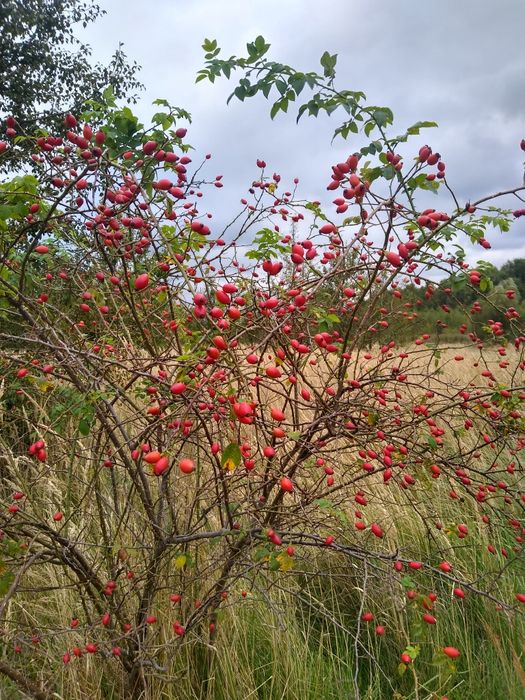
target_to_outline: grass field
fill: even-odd
[[[495,598],[513,603],[516,591],[525,591],[525,569],[512,537],[481,522],[475,502],[449,498],[450,483],[421,478],[419,489],[433,488],[432,498],[408,498],[405,491],[386,487],[379,477],[368,484],[367,522],[379,518],[385,530],[384,549],[422,560],[451,562],[456,576],[489,594],[482,597],[469,592],[463,600],[454,597],[452,583],[434,578],[424,569],[397,575],[391,566],[299,547],[290,571],[246,573],[233,583],[215,621],[217,633],[211,640],[207,628],[185,637],[175,649],[165,644],[172,638],[173,606],[168,597],[181,584],[188,593],[178,614],[187,614],[206,591],[209,581],[183,569],[166,568],[154,604],[157,621],[149,633],[154,662],[149,661],[149,698],[181,700],[419,700],[519,700],[525,696],[525,625],[522,613],[498,608]],[[110,653],[88,654],[65,665],[60,661],[65,650],[84,645],[89,634],[97,635],[96,626],[71,629],[69,620],[84,617],[75,582],[52,562],[43,561],[22,572],[18,591],[1,610],[3,632],[10,642],[2,645],[0,655],[28,668],[34,682],[55,678],[56,697],[66,700],[106,700],[124,697],[121,665]],[[1,434],[3,492],[8,493],[16,486],[31,495],[31,517],[43,517],[59,503],[74,503],[83,516],[81,528],[75,518],[64,528],[68,535],[86,543],[86,551],[101,541],[99,509],[111,500],[112,479],[94,477],[89,438],[84,439],[84,458],[74,457],[74,473],[66,457],[49,472],[45,487],[39,478],[37,492],[32,486],[34,468],[11,441],[13,433]],[[497,367],[502,358],[491,350],[477,368],[478,352],[462,349],[463,361],[456,361],[457,348],[441,352],[441,372],[434,371],[434,355],[425,348],[411,362],[415,393],[418,365],[432,388],[437,401],[447,402],[457,386],[479,381],[479,373],[488,366],[499,382],[519,384],[519,371],[511,361],[508,368]],[[374,543],[354,529],[354,489],[337,495],[337,510],[326,512],[326,530],[334,533],[338,541]],[[438,595],[433,610],[437,625],[422,624],[420,601],[409,602],[407,592],[415,588],[423,597],[434,591]],[[20,699],[20,688],[5,677],[0,678],[1,700]],[[214,559],[212,543],[194,551],[199,571],[206,571],[206,558]],[[401,673],[398,656],[408,646],[417,647],[417,659]],[[436,649],[453,645],[462,651],[455,664],[436,655]],[[469,522],[469,538],[464,541],[447,536],[458,522]],[[93,500],[79,504],[75,499],[87,483]],[[43,395],[40,420],[45,422],[53,403]],[[360,377],[371,361],[356,357]],[[341,463],[354,460],[352,449],[340,452]],[[372,624],[360,620],[364,610],[374,613]],[[35,644],[31,634],[38,634],[38,656],[30,662]],[[19,640],[20,652],[13,655],[12,640]],[[376,623],[385,627],[385,635],[375,634]],[[470,433],[460,439],[465,443],[476,438]],[[442,530],[433,526],[438,517],[443,524]],[[503,546],[510,554],[507,559],[500,553]],[[454,433],[444,439],[459,440]],[[113,516],[108,510],[108,528]],[[105,567],[102,554],[98,566]],[[488,552],[489,543],[497,553]]]

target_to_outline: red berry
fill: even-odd
[[[320,227],[319,232],[323,234],[331,234],[337,232],[337,228],[334,224],[328,223]]]
[[[384,534],[384,533],[380,525],[374,522],[371,526],[371,532],[378,538],[383,538]]]
[[[285,492],[291,492],[295,489],[294,488],[292,481],[288,478],[287,477],[283,477],[280,481],[280,488]]]
[[[144,459],[148,464],[154,464],[160,460],[161,456],[162,456],[160,452],[156,451],[152,451],[152,452],[147,453]]]
[[[163,456],[153,465],[153,472],[155,476],[161,476],[169,467],[169,457]]]
[[[277,408],[273,407],[271,410],[271,415],[273,419],[279,422],[280,422],[284,421],[285,417],[285,416],[284,412]]]
[[[423,620],[428,624],[435,625],[437,621],[435,617],[432,615],[428,613],[425,613],[423,616]]]
[[[152,155],[155,151],[157,148],[157,142],[153,141],[150,140],[145,143],[143,147],[143,151],[145,155]]]
[[[73,114],[70,113],[65,116],[64,121],[65,126],[70,127],[68,128],[73,128],[78,125],[77,124],[77,120]]]
[[[389,251],[386,256],[387,259],[390,264],[395,267],[400,267],[403,265],[403,261],[399,254],[392,251]]]
[[[186,384],[182,382],[177,382],[179,383],[174,383],[170,388],[170,392],[175,395],[179,395],[185,392],[187,388]]]
[[[191,474],[195,469],[195,465],[193,461],[188,458],[184,458],[179,461],[179,467],[180,471],[184,474]]]
[[[444,654],[448,656],[450,658],[455,659],[459,657],[460,656],[460,652],[457,648],[449,646],[443,648],[443,650]]]
[[[134,284],[135,290],[140,291],[144,289],[148,286],[149,282],[149,277],[147,273],[143,273],[136,278]]]
[[[428,161],[427,160],[431,153],[431,150],[429,146],[426,145],[419,149],[419,161],[423,163],[423,162]]]

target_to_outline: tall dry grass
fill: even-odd
[[[524,625],[522,617],[498,608],[491,597],[468,595],[464,601],[453,600],[452,583],[438,582],[424,571],[400,576],[371,562],[339,556],[328,558],[322,549],[299,548],[291,571],[248,571],[232,585],[216,619],[217,634],[211,643],[206,629],[187,637],[173,654],[165,644],[172,636],[173,607],[168,598],[182,581],[188,593],[181,612],[188,611],[210,586],[208,577],[194,577],[189,569],[165,569],[154,606],[158,621],[149,633],[159,651],[151,667],[149,698],[187,700],[306,700],[355,698],[361,700],[434,700],[445,695],[452,700],[515,699],[525,698]],[[381,521],[385,531],[385,542],[390,551],[435,562],[445,559],[451,563],[457,576],[510,601],[516,590],[525,590],[525,570],[520,559],[512,559],[512,576],[499,577],[501,546],[512,552],[513,541],[480,522],[474,503],[449,498],[450,483],[420,474],[418,489],[434,489],[431,499],[383,484],[380,473],[367,481],[366,522]],[[85,645],[87,629],[73,630],[66,622],[85,613],[78,605],[77,583],[52,561],[42,561],[23,572],[16,592],[3,609],[2,627],[5,636],[19,639],[21,663],[38,635],[39,664],[29,670],[34,681],[55,680],[58,698],[66,700],[102,700],[124,697],[122,669],[116,659],[106,652],[61,664],[63,650]],[[72,520],[66,529],[68,536],[85,544],[86,551],[102,543],[101,522],[111,531],[121,531],[117,512],[104,506],[113,499],[114,477],[98,478],[90,437],[80,438],[66,415],[64,428],[73,445],[81,439],[82,457],[54,451],[44,481],[40,472],[36,491],[34,464],[18,450],[8,423],[0,438],[3,494],[19,488],[30,495],[30,517],[45,519],[56,507],[71,504],[82,511],[82,519]],[[520,377],[516,365],[501,369],[497,353],[484,351],[483,358],[473,349],[436,351],[423,348],[412,356],[408,394],[420,395],[423,388],[434,391],[433,402],[447,404],[470,377],[478,384],[480,371],[488,367],[503,385]],[[338,541],[375,547],[370,536],[355,533],[355,482],[333,493],[332,503],[312,522],[320,534],[333,533]],[[414,588],[422,593],[437,592],[436,627],[421,626],[421,608],[407,604],[407,591]],[[366,376],[368,364],[376,382],[395,360],[386,360],[378,371],[362,352],[353,359],[356,376]],[[421,652],[411,671],[399,676],[399,652],[408,644],[418,644]],[[455,668],[434,659],[435,648],[452,644],[463,652]],[[444,439],[467,454],[475,447],[476,432],[461,434],[450,432]],[[355,471],[356,447],[338,451],[342,477]],[[53,431],[52,400],[45,392],[38,407],[39,420]],[[209,575],[213,577],[214,543],[199,543],[200,571],[206,571],[206,558],[210,560]],[[322,391],[330,369],[320,364],[309,368],[309,381]],[[470,527],[468,545],[449,536],[449,528],[468,520]],[[10,700],[20,697],[20,688],[2,676],[0,698]],[[177,498],[183,513],[190,505],[189,482],[180,483]],[[134,541],[123,539],[114,544],[132,558],[141,556]],[[374,626],[359,620],[364,609],[374,613]],[[375,621],[385,626],[385,636],[374,634]],[[13,658],[12,649],[4,645],[0,654]],[[300,421],[308,419],[310,409],[305,405]],[[197,449],[195,455],[204,465],[205,455]],[[495,545],[498,555],[489,554],[487,545]],[[122,533],[133,531],[134,523],[128,523]],[[430,527],[440,517],[443,528]],[[465,359],[459,363],[453,358],[461,352]],[[244,488],[239,480],[239,499]],[[436,352],[442,353],[437,367]]]

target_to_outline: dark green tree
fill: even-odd
[[[116,98],[128,96],[135,102],[135,92],[142,87],[136,76],[139,67],[136,62],[129,63],[120,43],[108,65],[90,62],[91,48],[78,39],[76,30],[93,22],[104,14],[104,10],[90,0],[1,0],[0,9],[0,118],[13,115],[21,130],[33,131],[37,126],[53,132],[66,111],[80,111],[86,100],[99,98],[106,86],[111,85]]]

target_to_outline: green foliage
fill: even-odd
[[[287,65],[268,60],[265,56],[270,46],[261,35],[247,45],[248,57],[217,58],[221,50],[216,41],[205,40],[203,47],[205,54],[205,67],[198,72],[197,82],[207,79],[212,83],[222,75],[228,80],[236,70],[244,74],[227,100],[234,98],[243,101],[260,93],[267,99],[272,95],[276,96],[269,111],[272,119],[280,112],[287,112],[290,104],[298,99],[306,86],[311,91],[311,97],[297,106],[297,122],[305,114],[316,117],[321,113],[330,115],[338,110],[349,116],[334,131],[333,138],[339,136],[346,140],[350,134],[357,134],[361,129],[368,138],[375,131],[381,136],[393,122],[393,113],[388,107],[365,105],[366,95],[361,91],[335,89],[337,55],[325,51],[319,60],[324,73],[299,71]],[[402,134],[391,139],[392,145],[405,141],[412,135],[418,135],[421,129],[437,126],[435,122],[419,121],[410,127]],[[380,152],[383,147],[380,141],[376,140],[361,148],[361,155],[373,155]]]
[[[316,117],[321,111],[329,115],[340,108],[352,117],[334,133],[346,137],[351,132],[358,132],[357,122],[367,117],[366,128],[372,130],[378,126],[383,126],[391,122],[392,116],[388,108],[364,108],[361,104],[365,97],[364,93],[346,90],[338,92],[333,86],[337,56],[325,51],[320,60],[323,71],[322,76],[314,71],[306,72],[298,71],[287,65],[268,60],[264,57],[270,46],[261,35],[252,42],[247,45],[248,56],[239,58],[233,56],[228,59],[221,59],[217,57],[221,50],[215,41],[206,40],[203,45],[206,67],[198,72],[197,82],[207,79],[212,83],[221,75],[229,79],[234,71],[239,70],[244,75],[228,99],[228,103],[234,97],[242,101],[259,93],[268,99],[270,94],[277,95],[271,107],[270,114],[272,120],[280,111],[287,112],[290,103],[295,102],[307,85],[312,93],[311,98],[299,105],[297,112],[297,121],[304,113]]]
[[[145,134],[143,125],[128,106],[120,107],[117,103],[118,95],[110,84],[99,97],[86,101],[82,119],[96,128],[103,127],[106,138],[105,145],[108,149],[108,155],[113,158],[122,153],[125,149],[138,154],[145,140],[156,140],[164,144],[169,139],[165,150],[170,151],[176,146],[183,151],[187,151],[189,146],[183,144],[181,138],[175,134],[177,121],[182,119],[191,122],[191,114],[184,109],[172,106],[166,99],[155,99],[154,105],[164,107],[165,111],[155,113],[152,117],[153,127]],[[146,174],[146,180],[153,175],[152,167]]]
[[[282,256],[289,252],[291,246],[281,243],[282,235],[280,233],[268,228],[264,228],[256,233],[253,242],[253,248],[246,253],[246,258],[258,261]]]
[[[221,466],[226,468],[233,469],[240,465],[241,459],[241,452],[238,444],[234,443],[230,443],[225,449],[222,453],[221,460]]]
[[[1,541],[0,545],[0,596],[4,596],[8,592],[10,587],[14,580],[15,576],[14,572],[7,562],[20,554],[21,549],[19,543],[14,540],[9,539]]]
[[[320,62],[324,70],[324,77],[329,78],[335,77],[335,68],[337,61],[337,54],[332,55],[326,50],[321,57]]]
[[[106,12],[92,0],[60,0],[56,3],[45,0],[4,0],[0,5],[0,79],[0,118],[12,114],[23,130],[34,130],[37,126],[51,132],[57,129],[65,112],[70,111],[79,112],[87,99],[100,99],[105,86],[111,85],[117,97],[130,96],[135,101],[135,92],[142,87],[136,78],[138,64],[128,62],[121,43],[107,65],[89,63],[90,47],[76,39],[77,25],[87,26]],[[13,162],[3,158],[3,168]]]
[[[17,176],[6,182],[0,183],[0,231],[4,232],[8,231],[10,222],[20,222],[27,215],[28,205],[37,202],[38,184],[38,179],[31,175],[24,175],[22,176]]]

